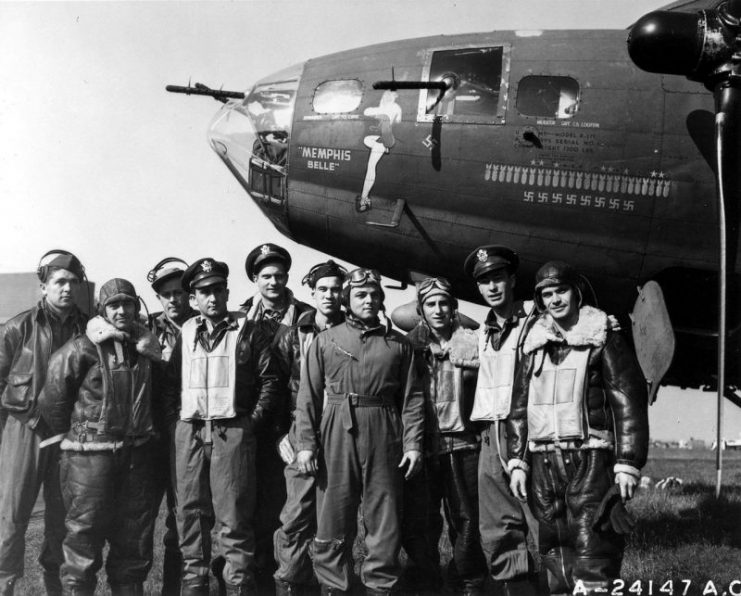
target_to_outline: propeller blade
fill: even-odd
[[[729,271],[735,271],[738,244],[739,190],[740,184],[738,172],[741,167],[738,140],[741,131],[738,114],[741,107],[741,84],[738,73],[740,64],[733,64],[730,76],[717,84],[714,92],[716,103],[715,138],[716,148],[716,186],[717,190],[719,246],[718,343],[717,431],[716,476],[716,498],[720,495],[722,483],[722,430],[724,397],[726,392],[726,378],[725,374],[727,335],[727,295]]]
[[[631,29],[628,39],[629,54],[637,66],[650,72],[679,75],[701,82],[714,94],[716,108],[715,131],[716,176],[719,246],[718,332],[718,398],[717,413],[716,496],[720,495],[722,480],[722,438],[723,398],[726,391],[727,293],[729,272],[735,272],[738,247],[740,174],[741,108],[741,0],[723,0],[714,9],[691,13],[664,11],[652,12],[639,19]]]

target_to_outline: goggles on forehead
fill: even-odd
[[[423,301],[429,295],[434,292],[440,291],[450,296],[454,295],[451,283],[446,278],[432,277],[429,278],[425,278],[417,287],[417,294],[419,301]]]
[[[357,268],[351,272],[345,282],[345,287],[356,287],[370,284],[381,285],[381,275],[376,269]]]

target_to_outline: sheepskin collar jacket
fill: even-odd
[[[407,336],[414,348],[419,375],[423,382],[425,397],[425,452],[429,455],[446,453],[460,449],[475,449],[479,446],[475,425],[470,419],[476,389],[478,366],[478,334],[455,323],[450,340],[443,345],[439,343],[426,322],[422,319]]]
[[[582,306],[577,324],[570,330],[563,334],[558,331],[549,315],[542,315],[534,324],[524,342],[524,356],[515,378],[511,410],[507,425],[509,459],[525,460],[528,442],[527,408],[531,377],[540,373],[546,353],[557,366],[573,348],[589,349],[586,389],[583,396],[584,402],[585,430],[611,431],[614,435],[614,450],[617,463],[639,470],[646,462],[648,443],[647,386],[633,349],[619,332],[612,330],[607,315],[598,309],[588,306]]]
[[[76,336],[55,353],[50,360],[46,383],[39,397],[39,406],[44,419],[54,434],[67,433],[61,448],[81,451],[114,449],[123,445],[143,442],[153,434],[151,377],[152,363],[161,361],[161,353],[157,338],[143,325],[136,323],[130,334],[124,334],[99,315],[89,321],[85,334]]]

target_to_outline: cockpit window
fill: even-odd
[[[579,102],[579,83],[571,77],[555,76],[534,76],[525,76],[518,84],[516,106],[521,115],[562,119],[572,118],[577,113]]]
[[[359,107],[362,97],[362,85],[360,81],[352,79],[350,80],[337,80],[325,81],[318,86],[315,91],[313,101],[313,108],[316,113],[327,114],[347,113],[355,110]]]
[[[497,46],[433,49],[428,52],[423,79],[429,81],[447,81],[451,83],[451,87],[443,93],[437,90],[421,90],[418,111],[418,121],[430,121],[436,117],[443,117],[446,121],[468,123],[500,123],[504,121],[509,65],[509,45],[503,44]]]
[[[298,85],[296,80],[265,83],[256,85],[242,103],[240,111],[245,112],[256,132],[253,148],[254,156],[276,166],[285,166],[292,121],[294,101]]]

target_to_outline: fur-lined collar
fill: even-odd
[[[111,323],[99,315],[88,321],[86,332],[88,339],[95,344],[100,344],[109,339],[120,342],[127,341],[132,341],[132,335],[135,340],[135,346],[138,353],[154,361],[160,361],[162,357],[160,345],[155,335],[145,326],[139,322],[135,322],[132,334],[117,330]]]
[[[451,337],[444,350],[448,355],[451,363],[457,366],[469,368],[478,368],[478,336],[475,331],[462,327],[456,319]],[[439,344],[433,342],[432,332],[425,321],[421,320],[417,325],[407,336],[415,349],[422,350],[435,346],[437,350],[432,352],[440,353]]]
[[[523,350],[525,354],[529,354],[551,342],[558,343],[565,343],[571,346],[600,346],[604,345],[609,327],[608,316],[602,311],[590,306],[582,306],[579,313],[579,320],[573,328],[562,335],[556,328],[552,318],[548,313],[539,317],[533,325],[524,342]]]

